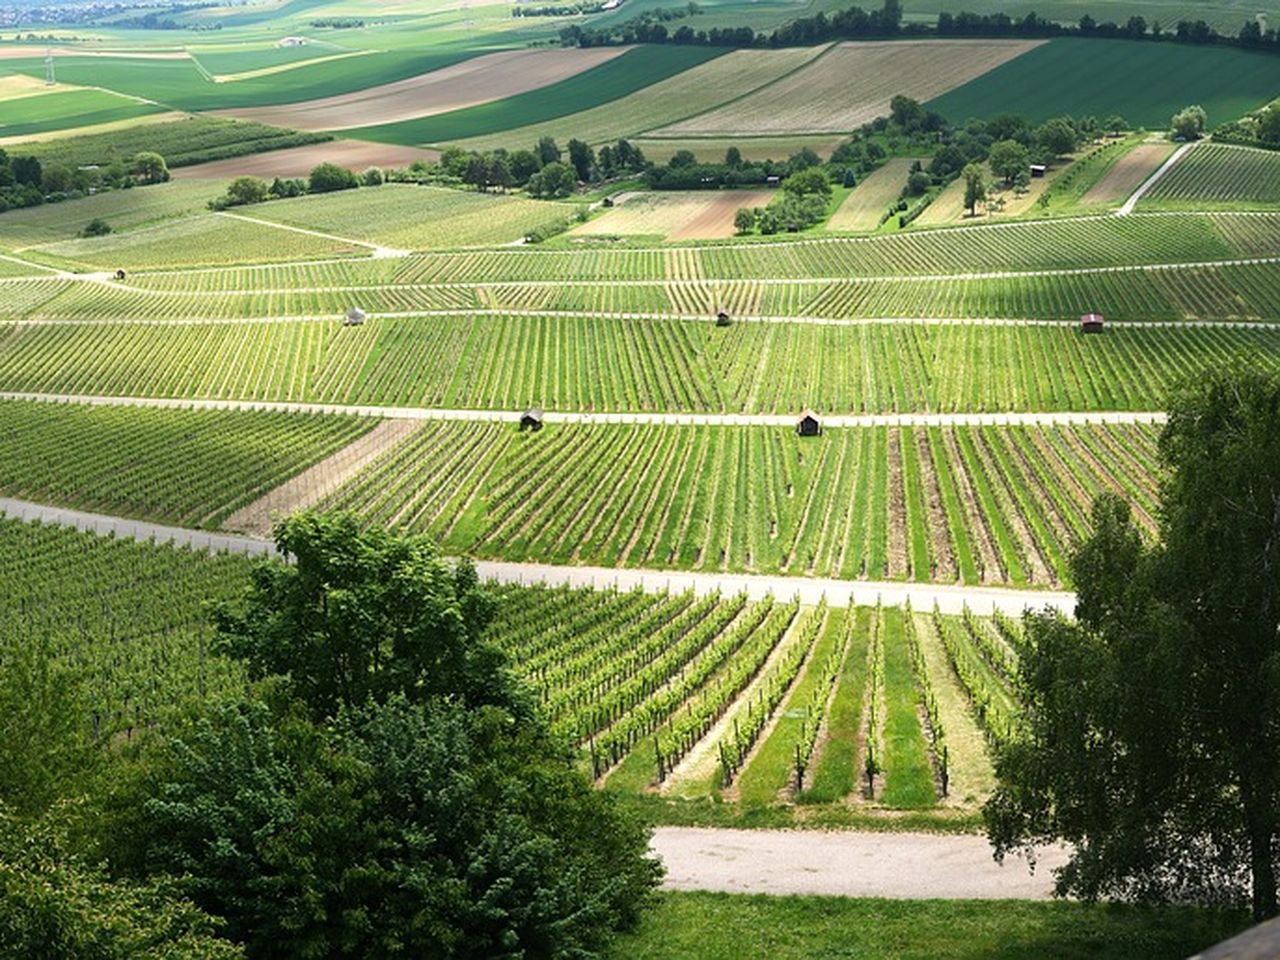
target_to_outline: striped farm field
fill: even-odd
[[[1160,410],[1169,387],[1183,377],[1242,356],[1272,369],[1280,364],[1280,331],[1269,327],[1130,327],[1115,324],[1103,337],[1083,337],[1071,326],[903,323],[843,325],[739,322],[726,330],[704,321],[482,315],[370,321],[359,329],[312,321],[221,324],[20,323],[0,327],[0,390],[26,392],[514,409],[536,404],[563,411],[792,413],[809,406],[826,413]]]
[[[451,248],[512,243],[537,230],[568,220],[575,208],[562,204],[477,192],[393,184],[388,184],[376,189],[363,189],[278,201],[255,206],[250,212],[254,218],[393,247],[413,249]]]
[[[1205,142],[1194,147],[1178,160],[1142,198],[1138,208],[1213,208],[1239,209],[1251,207],[1270,208],[1280,205],[1280,152]]]
[[[913,162],[910,158],[894,158],[864,178],[850,193],[826,224],[827,231],[869,232],[877,228],[882,222],[888,207],[896,201],[903,190]]]
[[[614,208],[572,230],[578,236],[641,235],[656,235],[672,240],[715,239],[733,236],[735,231],[734,216],[739,208],[765,207],[777,194],[771,190],[734,190],[713,192],[639,192],[616,198]]]
[[[0,495],[128,517],[213,527],[236,509],[346,445],[374,426],[370,419],[201,410],[148,410],[41,403],[1,402],[0,415]]]
[[[988,742],[1006,734],[1018,715],[1010,678],[1021,630],[1011,622],[890,610],[806,608],[771,598],[754,602],[738,597],[591,592],[582,590],[503,587],[499,619],[492,633],[534,688],[554,727],[582,750],[595,777],[611,791],[641,793],[656,789],[670,799],[723,798],[749,808],[797,800],[881,810],[919,810],[958,805],[972,810],[990,790]],[[927,735],[918,718],[922,710],[932,720]],[[877,766],[873,778],[863,775],[870,761]],[[862,718],[862,704],[868,703],[873,717]]]
[[[655,136],[746,136],[846,132],[887,114],[890,98],[901,93],[923,102],[939,96],[1035,48],[1041,41],[1007,40],[932,40],[891,42],[852,42],[833,45],[807,66],[720,107],[651,132]]]
[[[1067,551],[1086,530],[1088,509],[1095,492],[1110,489],[1130,498],[1142,523],[1152,527],[1158,472],[1154,428],[1148,425],[1023,427],[878,427],[831,429],[820,439],[798,438],[788,428],[649,425],[551,425],[538,434],[518,434],[511,425],[428,422],[331,497],[327,506],[361,512],[369,523],[431,533],[453,549],[499,559],[569,564],[943,582],[1060,585],[1067,579]]]
[[[611,789],[644,792],[659,786],[672,797],[696,788],[753,806],[795,800],[810,782],[841,783],[825,801],[883,811],[902,809],[901,794],[910,789],[913,809],[961,805],[970,811],[985,797],[990,768],[986,739],[970,731],[1015,715],[1005,672],[1015,663],[1019,629],[1006,621],[868,609],[805,608],[773,598],[753,602],[733,595],[649,594],[493,584],[497,615],[488,632],[533,691],[553,728],[581,751],[584,763]],[[242,595],[255,562],[0,518],[0,637],[0,652],[10,643],[41,643],[81,678],[93,695],[95,732],[130,737],[245,683],[242,667],[214,653],[207,606]],[[927,738],[919,727],[897,732],[893,751],[884,751],[884,774],[868,793],[859,776],[870,748],[859,745],[857,715],[872,675],[865,667],[872,650],[889,664],[891,719],[906,719],[933,702],[938,725]],[[944,763],[951,790],[943,797],[939,774]],[[795,780],[797,747],[807,779]],[[726,715],[740,722],[713,729]]]
[[[131,277],[130,284],[210,294],[219,290],[288,289],[318,285],[562,282],[783,279],[793,281],[813,279],[907,277],[917,280],[985,274],[1211,262],[1246,257],[1275,256],[1280,247],[1280,214],[1219,212],[1203,215],[1189,213],[1094,217],[967,226],[864,237],[829,237],[761,242],[724,242],[685,246],[584,246],[548,249],[513,248],[451,252],[426,252],[414,257],[334,268],[328,264],[217,270],[194,276],[184,271]]]
[[[367,256],[371,251],[366,247],[209,213],[100,237],[60,241],[26,249],[23,255],[58,266],[87,271],[176,267]]]

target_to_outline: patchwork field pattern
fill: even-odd
[[[723,106],[654,131],[657,136],[774,135],[785,133],[847,132],[888,113],[889,100],[900,93],[925,102],[1035,48],[1040,41],[955,41],[851,42],[836,45],[802,69]]]
[[[734,216],[739,208],[765,207],[778,194],[770,190],[733,190],[710,193],[682,192],[629,194],[615,199],[616,207],[573,230],[575,235],[655,235],[670,240],[721,239],[735,234]]]

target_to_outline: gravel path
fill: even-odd
[[[517,410],[458,409],[239,400],[159,398],[0,391],[0,399],[108,406],[142,407],[176,409],[255,410],[276,412],[342,414],[404,420],[441,420],[475,422],[518,422],[522,412]],[[1069,412],[937,413],[821,416],[824,427],[911,426],[1047,425],[1163,423],[1164,413],[1123,411]],[[548,411],[544,416],[547,423],[794,427],[797,414],[756,414],[594,412],[590,413]]]
[[[1016,616],[1028,607],[1050,607],[1070,613],[1076,601],[1073,593],[960,586],[733,574],[695,573],[478,561],[476,565],[481,578],[507,583],[567,585],[583,587],[639,589],[652,593],[690,589],[701,595],[718,591],[728,594],[744,591],[754,599],[770,594],[785,598],[797,597],[804,604],[816,604],[825,596],[831,606],[872,605],[900,606],[909,600],[914,609],[932,609],[935,602],[944,613],[960,613],[965,605],[980,615],[994,609]],[[249,555],[276,555],[275,547],[268,538],[195,530],[43,505],[9,498],[0,498],[0,514],[27,520],[61,525],[108,535]]]
[[[1137,189],[1116,212],[1116,216],[1127,216],[1131,214],[1140,200],[1196,143],[1190,142],[1184,144],[1174,151],[1164,163],[1143,183]]]
[[[663,827],[656,829],[651,848],[667,867],[666,888],[677,890],[706,890],[738,893],[813,894],[904,899],[1049,899],[1052,894],[1052,869],[1066,863],[1067,851],[1059,846],[1040,850],[1034,874],[1024,859],[1009,857],[1003,866],[995,864],[986,837],[969,835],[751,830]]]

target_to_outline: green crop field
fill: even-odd
[[[457,141],[553,120],[620,99],[721,55],[723,51],[715,48],[672,46],[660,46],[635,50],[555,84],[500,100],[426,118],[346,131],[348,136],[405,144],[425,144]]]
[[[1273,99],[1280,88],[1280,59],[1265,54],[1219,47],[1203,47],[1120,40],[1094,41],[1065,37],[1051,41],[930,102],[928,106],[959,124],[969,117],[987,117],[1009,112],[1019,113],[1038,123],[1058,115],[1120,114],[1134,124],[1157,130],[1166,129],[1173,113],[1193,102],[1206,109],[1211,126],[1239,117]]]
[[[1194,148],[1181,158],[1153,187],[1141,200],[1141,208],[1223,209],[1273,208],[1280,204],[1280,152],[1208,143]]]
[[[389,184],[375,190],[364,189],[267,203],[248,211],[254,218],[341,235],[398,248],[419,249],[477,246],[516,242],[533,231],[565,222],[575,209],[566,205],[493,194]]]
[[[0,402],[0,446],[4,451],[0,473],[0,494],[130,517],[177,522],[195,526],[215,526],[231,512],[357,438],[375,424],[366,419],[198,410],[136,410],[22,402]]]
[[[164,108],[156,104],[102,90],[93,89],[44,94],[4,101],[3,113],[0,117],[0,137],[23,137],[94,124],[105,123],[161,112]]]
[[[154,151],[164,156],[169,167],[176,168],[215,160],[326,141],[331,139],[328,135],[285,130],[256,123],[205,116],[191,116],[180,119],[141,124],[111,131],[15,144],[8,148],[11,153],[36,157],[45,163],[56,162],[75,167],[94,164],[105,165],[115,161],[127,161],[139,152]]]

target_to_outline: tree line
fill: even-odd
[[[1264,29],[1257,20],[1245,21],[1236,34],[1222,34],[1203,19],[1179,20],[1170,28],[1135,14],[1122,24],[1098,20],[1087,13],[1072,25],[1046,19],[1032,12],[1020,17],[1003,13],[941,12],[935,24],[903,23],[901,0],[886,0],[881,8],[869,11],[857,6],[794,20],[764,34],[747,27],[696,29],[686,23],[673,30],[650,12],[617,25],[593,26],[571,25],[560,30],[561,42],[567,46],[591,47],[642,43],[764,48],[812,45],[835,40],[937,37],[1047,38],[1069,36],[1237,46],[1249,49],[1280,49],[1280,38],[1274,28]]]
[[[165,182],[171,177],[164,157],[152,151],[139,152],[129,162],[117,161],[106,167],[81,167],[74,170],[66,164],[58,162],[43,163],[35,156],[10,155],[0,147],[0,213],[10,209],[38,206],[45,203],[74,199],[97,192]]]

